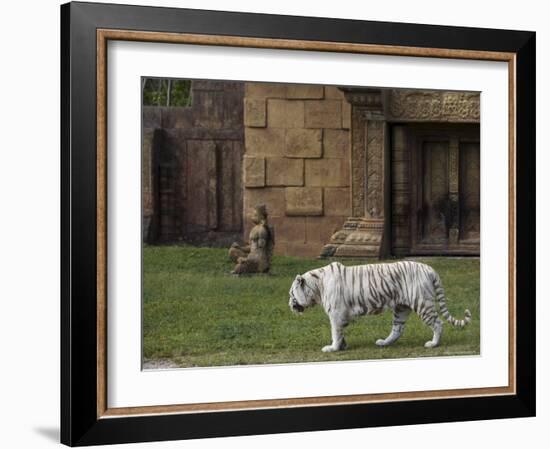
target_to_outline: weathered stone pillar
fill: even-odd
[[[450,211],[449,236],[449,245],[457,245],[459,236],[459,181],[459,143],[457,137],[450,140],[449,151],[449,189]]]
[[[321,257],[382,257],[384,253],[388,231],[389,209],[389,167],[387,127],[383,104],[383,92],[378,89],[344,88],[345,98],[352,106],[351,147],[351,194],[352,216],[347,219],[342,229],[336,232],[322,250]]]

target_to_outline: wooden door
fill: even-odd
[[[184,240],[192,242],[205,243],[210,240],[221,245],[226,245],[239,237],[242,230],[242,160],[243,146],[241,141],[188,140],[180,162],[180,195],[181,223]]]
[[[398,255],[453,255],[479,255],[480,219],[480,180],[479,127],[475,125],[400,125],[394,127],[392,149],[392,208],[393,252]]]
[[[459,147],[460,162],[459,177],[460,210],[459,233],[460,242],[479,246],[480,236],[480,159],[479,142],[462,142]]]
[[[415,241],[415,245],[442,249],[447,245],[451,223],[450,211],[451,205],[449,183],[449,170],[450,154],[448,142],[441,140],[427,140],[421,142],[419,150],[419,171],[416,196],[417,211],[415,223],[417,230]]]
[[[159,116],[150,158],[151,184],[150,188],[153,205],[152,232],[148,233],[148,241],[152,243],[169,243],[181,241],[196,244],[228,247],[233,241],[241,239],[243,227],[242,206],[243,202],[242,165],[244,150],[244,123],[243,118],[244,82],[193,80],[192,85],[192,102],[189,107],[177,108],[157,108],[149,111]]]
[[[186,139],[184,134],[164,131],[162,141],[156,150],[159,154],[153,166],[155,183],[154,190],[157,235],[148,240],[153,243],[160,242],[164,243],[180,241],[197,244],[208,244],[226,246],[241,237],[243,225],[242,210],[243,195],[242,182],[242,156],[244,151],[242,140]]]

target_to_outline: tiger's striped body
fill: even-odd
[[[386,346],[397,340],[403,332],[405,322],[411,311],[416,312],[420,317],[433,331],[433,338],[424,345],[432,348],[439,344],[443,328],[443,324],[438,315],[436,308],[436,299],[439,305],[439,311],[443,318],[454,326],[463,327],[471,321],[471,313],[466,309],[464,320],[453,319],[446,306],[444,291],[438,274],[428,265],[411,261],[403,261],[392,263],[363,265],[348,267],[336,262],[321,268],[297,276],[291,287],[289,305],[292,310],[300,312],[306,308],[320,303],[331,320],[332,344],[323,348],[325,352],[340,350],[346,348],[342,329],[355,317],[367,314],[378,314],[388,309],[393,310],[393,326],[389,336],[376,342],[380,346]]]

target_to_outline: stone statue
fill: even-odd
[[[241,246],[234,242],[229,250],[229,257],[236,264],[232,273],[235,274],[260,273],[266,273],[270,270],[271,259],[274,243],[274,232],[272,226],[268,225],[268,215],[265,205],[255,206],[251,219],[255,225],[252,229],[249,235],[249,245],[245,246]]]

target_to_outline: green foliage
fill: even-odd
[[[182,367],[320,361],[352,360],[480,354],[479,304],[479,259],[429,258],[421,259],[437,270],[443,280],[449,309],[456,318],[461,318],[465,308],[469,308],[473,316],[472,324],[463,329],[457,329],[445,324],[441,347],[426,350],[423,346],[424,342],[431,339],[432,332],[413,313],[409,319],[405,332],[399,341],[389,347],[379,348],[374,343],[377,338],[386,337],[390,330],[392,317],[391,312],[376,316],[361,317],[346,328],[347,351],[332,353],[321,353],[321,347],[331,342],[328,318],[319,306],[307,311],[302,315],[293,314],[288,307],[288,291],[295,275],[327,264],[327,261],[278,256],[274,257],[271,274],[242,277],[230,275],[232,266],[224,249],[200,248],[189,246],[144,247],[143,258],[143,310],[144,360],[168,359]],[[366,262],[357,260],[349,260],[342,263],[352,265]]]
[[[191,105],[191,80],[164,79],[162,78],[145,78],[142,80],[143,94],[143,106],[170,106],[187,107]]]

